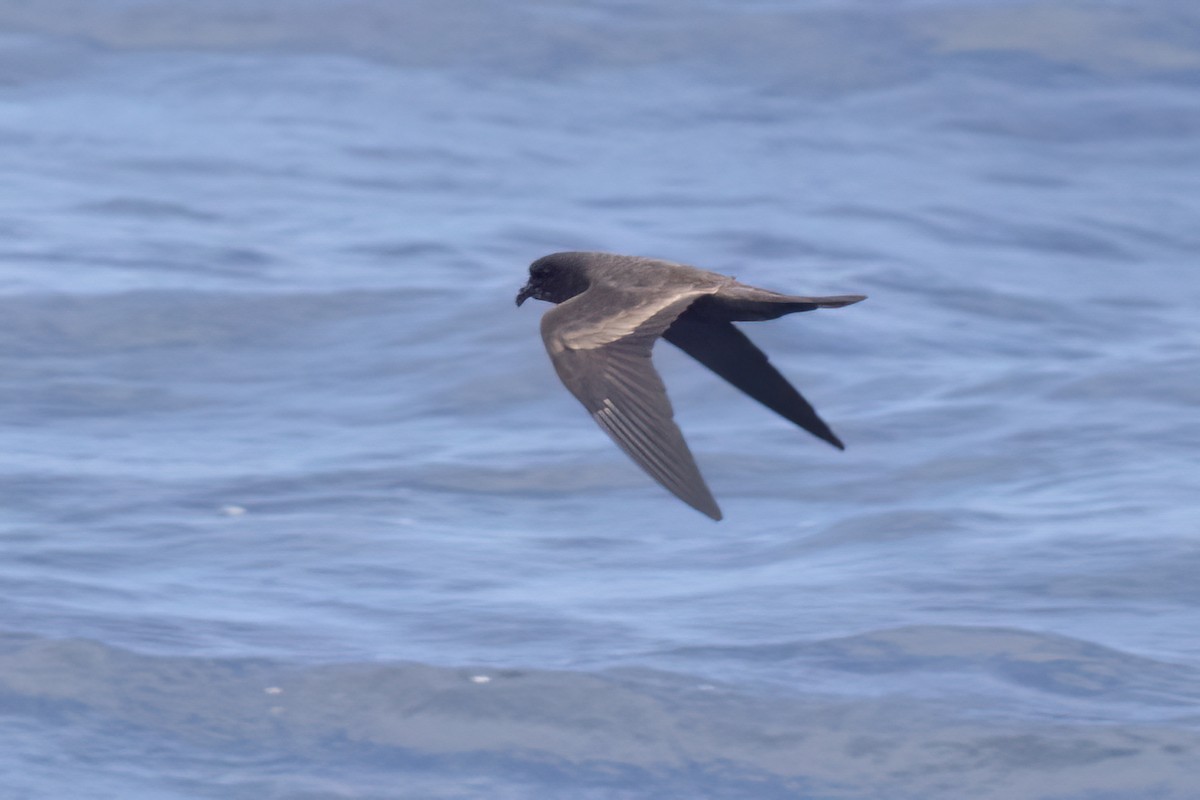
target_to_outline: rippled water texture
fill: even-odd
[[[0,0],[0,796],[130,798],[750,798],[1191,800],[1200,785],[1200,311],[1200,10],[1185,2],[512,2]],[[667,346],[655,350],[682,427],[727,517],[716,525],[664,493],[614,448],[557,381],[537,335],[541,304],[512,305],[531,259],[558,249],[598,249],[679,259],[790,293],[867,293],[865,304],[743,326],[848,443],[843,454],[791,427]]]

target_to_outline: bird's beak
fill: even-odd
[[[516,304],[518,307],[533,294],[533,288],[527,283],[520,291],[516,297]]]

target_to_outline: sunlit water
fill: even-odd
[[[587,3],[114,2],[0,2],[0,754],[0,797],[172,797],[657,798],[1195,798],[1200,779],[1200,271],[1200,25],[1187,3],[663,3],[652,9]],[[655,351],[682,426],[727,517],[716,525],[672,498],[627,462],[558,383],[538,338],[539,303],[512,306],[529,260],[560,249],[602,249],[682,260],[786,292],[869,294],[864,304],[743,326],[848,443],[843,454],[791,427],[665,345]]]

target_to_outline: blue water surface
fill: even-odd
[[[1200,792],[1200,15],[1192,3],[933,0],[926,2],[512,2],[0,0],[0,798],[753,798],[1187,800]],[[566,248],[669,257],[792,294],[869,294],[864,304],[743,327],[848,443],[841,453],[793,428],[666,345],[654,351],[681,425],[727,518],[715,524],[670,497],[617,451],[557,381],[538,336],[539,303],[512,306],[530,260]]]

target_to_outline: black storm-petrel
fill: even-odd
[[[686,503],[717,521],[723,517],[676,423],[664,386],[650,359],[652,347],[659,337],[675,345],[739,389],[798,426],[838,448],[845,446],[805,400],[768,361],[766,357],[732,322],[769,320],[791,313],[846,306],[866,299],[861,295],[810,297],[785,295],[739,283],[733,278],[670,261],[595,252],[562,252],[543,257],[530,264],[528,281],[515,298],[518,306],[529,297],[559,304],[542,316],[541,333],[558,376],[607,434],[649,475]]]

